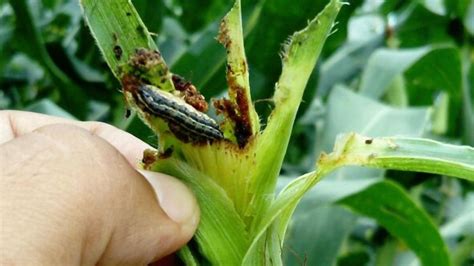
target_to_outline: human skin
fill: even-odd
[[[158,260],[177,250],[191,238],[199,221],[199,210],[195,198],[184,184],[172,177],[162,174],[135,170],[144,149],[151,147],[127,133],[104,123],[92,122],[79,122],[33,113],[13,111],[0,111],[0,265],[145,265]]]

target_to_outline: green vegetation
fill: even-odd
[[[417,261],[424,265],[471,265],[474,260],[474,217],[474,147],[474,66],[474,4],[470,1],[388,1],[378,4],[368,1],[351,1],[348,6],[336,0],[315,3],[305,0],[295,5],[286,0],[268,1],[142,1],[81,1],[82,14],[76,1],[34,1],[16,0],[0,4],[0,45],[3,54],[0,60],[0,108],[29,110],[73,118],[105,121],[130,132],[157,147],[158,153],[168,154],[143,167],[174,175],[183,180],[195,193],[201,206],[202,220],[192,244],[181,250],[180,256],[187,265],[227,263],[233,265],[407,265]],[[217,100],[217,118],[227,141],[215,141],[209,144],[184,143],[167,122],[150,114],[136,98],[136,87],[144,83],[153,85],[155,90],[175,91],[171,73],[176,73],[190,80],[206,98],[220,98],[227,91],[229,100]],[[137,65],[138,48],[161,51],[153,62]],[[124,117],[127,104],[134,111],[130,119]],[[122,86],[125,98],[118,90]]]

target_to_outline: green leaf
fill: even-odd
[[[33,18],[32,12],[25,0],[20,0],[16,1],[11,0],[10,3],[15,13],[16,19],[16,29],[15,27],[17,41],[15,43],[17,49],[21,49],[31,57],[39,62],[49,74],[61,93],[60,103],[63,107],[68,106],[78,118],[85,118],[87,106],[85,96],[80,88],[75,85],[69,78],[53,61],[46,49],[44,41]]]
[[[273,97],[275,107],[268,121],[267,126],[257,142],[257,150],[256,159],[258,166],[251,179],[250,190],[252,194],[256,195],[256,199],[250,207],[250,213],[262,213],[273,199],[267,196],[274,191],[278,174],[281,168],[290,137],[293,123],[307,82],[322,49],[324,42],[329,35],[332,27],[342,3],[337,0],[332,0],[309,24],[306,28],[294,34],[290,42],[286,44],[286,50],[283,56],[283,69]],[[259,219],[254,220],[249,231],[260,234],[261,227]]]
[[[183,13],[180,16],[180,21],[187,31],[195,32],[209,24],[213,22],[217,19],[223,16],[230,6],[230,1],[222,0],[208,0],[196,1],[178,0],[179,6]],[[199,9],[199,14],[197,17],[196,12]]]
[[[390,104],[391,106],[400,107],[407,107],[408,105],[408,98],[405,80],[403,76],[399,75],[394,78],[391,83],[387,89],[385,97],[384,97],[386,102]]]
[[[474,227],[472,226],[474,223],[474,215],[472,215],[474,212],[474,192],[469,192],[464,196],[459,196],[453,200],[453,206],[448,206],[455,211],[456,215],[451,215],[441,228],[441,234],[444,238],[457,240],[464,235],[474,236]]]
[[[15,27],[15,18],[13,12],[10,7],[9,10],[9,5],[6,0],[2,0],[0,3],[0,8],[2,8],[4,13],[0,17],[0,22],[2,26],[0,29],[0,49],[5,52],[9,51],[11,48],[8,47],[8,44],[10,44],[14,33]],[[7,54],[3,54],[0,57],[0,70],[4,63],[4,61],[8,58]]]
[[[463,55],[462,62],[462,95],[464,131],[464,142],[469,145],[474,146],[474,100],[473,102],[474,92],[473,88],[474,82],[474,78],[468,78],[471,70],[472,77],[474,77],[474,65],[472,62],[472,55],[468,54],[470,52],[466,47],[462,54]],[[474,10],[474,4],[472,4],[473,8]]]
[[[61,117],[73,120],[77,120],[76,118],[65,110],[60,107],[50,100],[48,99],[44,99],[39,101],[32,104],[25,108],[25,110],[33,112],[41,113],[54,116]]]
[[[320,79],[318,86],[318,95],[326,96],[334,85],[351,79],[354,75],[359,73],[362,68],[366,65],[368,59],[375,49],[382,45],[383,41],[382,36],[377,36],[364,41],[350,42],[343,45],[328,58],[322,62],[321,68]]]
[[[459,137],[459,125],[456,121],[462,119],[460,113],[462,109],[462,68],[460,52],[457,48],[453,48],[437,49],[425,56],[405,72],[407,88],[410,103],[417,105],[424,104],[431,104],[433,97],[441,92],[445,92],[449,95],[448,114],[448,127],[447,135]]]
[[[315,143],[314,153],[309,147],[304,146],[301,151],[302,154],[307,154],[307,169],[311,170],[313,167],[313,162],[320,152],[325,151],[331,151],[337,135],[343,132],[361,132],[366,135],[375,136],[380,136],[401,135],[418,137],[422,135],[428,125],[429,111],[427,108],[396,108],[382,104],[374,100],[355,93],[342,86],[335,86],[332,90],[326,105],[325,109],[316,105],[312,106],[313,113],[309,112],[303,117],[301,121],[314,127],[317,127],[317,134],[312,132],[308,132],[310,143]],[[348,170],[342,169],[336,173],[339,178],[350,178],[354,176],[380,176],[381,170],[367,169],[357,170],[356,174],[353,169]]]
[[[325,122],[325,127],[321,137],[317,142],[318,147],[318,151],[331,151],[337,135],[344,132],[355,132],[373,137],[393,135],[414,136],[421,136],[424,131],[428,121],[428,117],[429,113],[427,108],[395,108],[382,104],[371,99],[355,93],[341,86],[336,86],[330,94],[327,104],[327,112]]]
[[[363,175],[361,176],[357,176],[357,178],[347,179],[329,178],[325,178],[318,183],[318,186],[309,191],[305,195],[300,204],[298,208],[305,210],[308,210],[314,208],[318,208],[324,205],[331,204],[348,196],[357,193],[378,182],[383,179],[379,178],[368,177]]]
[[[157,51],[157,47],[145,26],[131,2],[127,0],[109,0],[105,1],[85,0],[80,1],[83,10],[85,19],[103,55],[105,60],[116,77],[120,79],[120,71],[119,66],[127,62],[131,55],[135,54],[137,48],[145,48]]]
[[[361,84],[359,89],[362,94],[374,98],[380,98],[385,93],[387,88],[394,79],[407,70],[411,80],[416,80],[416,84],[422,84],[426,87],[432,87],[441,88],[454,95],[459,94],[460,82],[460,73],[459,60],[456,60],[457,49],[450,47],[420,47],[422,48],[402,49],[398,50],[390,49],[380,49],[373,53],[362,76]]]
[[[362,214],[376,219],[378,223],[382,225],[393,235],[397,237],[412,249],[419,257],[423,265],[450,265],[448,250],[439,233],[437,228],[423,209],[419,207],[412,201],[407,193],[397,184],[389,181],[385,181],[373,185],[361,192],[343,199],[339,203],[346,205],[355,211]]]
[[[187,50],[177,57],[171,66],[174,72],[189,78],[198,89],[205,94],[215,95],[225,88],[217,88],[211,87],[212,85],[207,85],[208,82],[214,75],[220,75],[224,81],[223,68],[225,64],[225,53],[217,41],[214,40],[218,27],[217,23],[214,23],[200,33],[199,38],[191,43]]]
[[[351,0],[347,6],[341,10],[338,16],[337,23],[336,28],[335,26],[336,31],[331,34],[331,38],[327,41],[323,49],[323,56],[325,57],[334,53],[340,48],[345,41],[350,40],[351,33],[348,31],[352,31],[351,25],[351,21],[354,17],[358,17],[359,15],[357,11],[365,4],[365,0]],[[299,8],[307,8],[307,6],[303,6]],[[374,36],[367,36],[368,38],[372,38]],[[367,48],[370,49],[370,47]]]
[[[395,263],[393,262],[400,264],[399,260],[395,262],[395,258],[397,254],[398,248],[398,241],[396,240],[391,239],[391,240],[385,242],[377,251],[377,252],[374,265],[377,266],[393,265]]]
[[[249,244],[248,236],[246,233],[245,224],[235,209],[233,203],[222,188],[210,178],[201,172],[194,169],[185,163],[172,159],[162,160],[154,166],[153,170],[159,172],[175,176],[179,178],[187,184],[194,193],[198,201],[201,212],[201,221],[198,229],[196,233],[195,238],[199,245],[199,251],[211,265],[220,265],[224,264],[233,265],[240,265],[245,252]]]
[[[355,223],[356,217],[348,211],[338,206],[320,206],[322,207],[309,209],[298,207],[292,219],[283,248],[285,260],[285,265],[304,265],[303,261],[309,265],[335,265],[338,254],[346,238],[351,231]]]
[[[323,174],[320,172],[311,172],[296,179],[286,186],[265,212],[261,214],[260,222],[251,233],[253,237],[252,242],[244,258],[242,265],[255,265],[261,261],[262,254],[260,248],[268,229],[278,217],[282,220],[276,223],[277,230],[273,233],[278,234],[278,240],[283,241],[288,222],[296,206],[305,193],[317,183],[321,178]]]
[[[410,1],[406,14],[400,14],[401,23],[396,28],[394,33],[399,43],[400,47],[409,48],[423,46],[429,44],[436,44],[451,43],[453,42],[453,38],[447,30],[439,30],[441,29],[449,27],[450,19],[448,16],[442,16],[434,13],[425,8],[419,1],[417,2]]]
[[[413,171],[419,171],[450,175],[474,181],[474,148],[465,146],[459,146],[444,144],[430,140],[398,137],[388,138],[369,138],[351,133],[338,138],[333,152],[329,155],[323,154],[318,161],[318,167],[316,171],[298,178],[286,186],[262,218],[257,237],[262,236],[270,224],[278,217],[278,234],[283,239],[289,219],[301,197],[323,177],[340,166],[355,165]],[[249,259],[255,256],[255,239],[245,258]]]
[[[449,13],[457,17],[465,18],[463,17],[465,17],[470,5],[472,5],[472,1],[468,0],[444,0],[444,3],[448,12]]]
[[[469,146],[460,146],[447,144],[427,139],[423,139],[399,137],[369,138],[352,133],[339,136],[334,149],[334,152],[329,155],[322,154],[318,162],[326,167],[335,167],[351,165],[356,165],[380,168],[393,169],[408,171],[416,171],[440,174],[461,178],[474,181],[474,148]]]
[[[474,2],[471,1],[467,9],[467,11],[464,18],[464,25],[468,32],[472,35],[474,35]],[[465,0],[467,1],[469,0]]]
[[[448,94],[443,92],[439,95],[435,101],[433,108],[432,121],[431,131],[435,134],[441,135],[446,134],[448,130],[449,114],[449,98]]]
[[[189,246],[186,245],[179,250],[179,256],[182,261],[183,263],[184,261],[184,265],[189,266],[196,266],[200,265],[199,263],[193,255],[192,251],[190,250]]]
[[[281,63],[277,56],[281,49],[281,43],[297,29],[305,27],[307,23],[307,19],[313,16],[322,10],[328,1],[316,1],[306,0],[300,1],[296,4],[289,5],[287,1],[281,0],[274,0],[265,2],[259,22],[255,29],[246,41],[246,46],[250,62],[252,62],[251,69],[265,74],[265,87],[271,88],[280,73],[280,69],[274,66],[280,66]],[[271,93],[271,89],[266,89],[266,96]],[[259,98],[263,96],[260,92],[255,92]]]
[[[432,50],[430,47],[424,47],[420,48],[403,50],[395,50],[383,48],[376,51],[370,57],[366,68],[364,69],[359,90],[361,94],[374,98],[379,98],[384,95],[385,90],[395,77],[401,74],[417,61]]]
[[[468,235],[468,236],[461,240],[459,244],[456,249],[451,255],[453,263],[451,264],[456,265],[468,265],[471,261],[472,263],[472,250],[474,250],[474,238],[472,235]]]
[[[446,11],[445,4],[444,6],[443,0],[423,0],[419,2],[427,9],[431,12],[435,14],[445,16],[447,12]]]
[[[248,65],[245,53],[243,35],[241,12],[241,5],[240,0],[236,0],[234,5],[232,8],[223,19],[220,25],[220,29],[218,38],[219,42],[223,44],[227,51],[227,61],[226,72],[228,85],[229,87],[228,92],[230,100],[237,106],[238,115],[243,119],[250,123],[251,136],[252,136],[260,132],[259,118],[253,106],[250,94],[250,89]],[[231,135],[238,135],[235,132]]]
[[[145,25],[147,25],[149,30],[155,33],[159,33],[161,29],[162,24],[164,15],[166,10],[166,7],[163,0],[154,1],[142,0],[134,0],[133,3]]]

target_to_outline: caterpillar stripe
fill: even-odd
[[[144,105],[148,112],[161,118],[168,122],[169,128],[176,134],[183,135],[191,139],[198,140],[218,140],[223,138],[223,135],[215,121],[203,113],[199,112],[190,105],[186,103],[181,99],[167,92],[162,91],[150,85],[141,85],[137,91],[137,100]],[[179,132],[175,132],[172,129],[176,130],[177,127]]]

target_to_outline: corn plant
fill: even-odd
[[[147,29],[130,1],[124,0],[105,1],[81,0],[84,16],[111,71],[121,83],[127,106],[157,134],[158,149],[144,151],[142,168],[173,175],[186,183],[196,195],[201,209],[201,222],[193,240],[179,251],[180,258],[187,265],[282,265],[281,250],[292,214],[302,197],[325,176],[341,167],[351,165],[379,168],[435,173],[474,181],[474,151],[473,147],[449,145],[426,139],[395,137],[371,138],[352,133],[339,135],[332,153],[320,155],[313,171],[296,178],[278,193],[276,186],[298,108],[306,85],[326,39],[331,37],[339,10],[345,5],[342,1],[333,0],[303,29],[294,33],[283,45],[281,55],[282,71],[271,100],[274,107],[267,121],[262,123],[252,101],[248,66],[245,54],[240,0],[236,0],[232,8],[222,20],[217,39],[227,51],[226,75],[228,86],[227,98],[213,100],[211,104],[215,115],[208,115],[208,103],[195,86],[169,69]],[[415,251],[424,265],[450,265],[449,257],[443,256],[435,262],[429,253]],[[436,245],[446,249],[440,237],[435,236]],[[409,247],[416,246],[415,242],[406,241]],[[389,230],[394,227],[389,223],[385,225]]]

